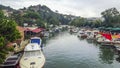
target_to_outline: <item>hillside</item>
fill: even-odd
[[[13,11],[14,9],[9,6],[6,6],[0,5],[0,10],[6,10]]]
[[[56,11],[57,12],[53,12],[51,9],[44,5],[43,6],[41,5],[37,5],[35,6],[31,6],[27,8],[27,10],[31,11],[29,10],[36,12],[38,12],[43,20],[47,22],[51,22],[49,21],[53,18],[54,19],[58,19],[58,21],[62,24],[68,24],[72,19],[76,18],[76,16],[70,15],[61,14]],[[22,10],[24,10],[23,8]]]
[[[11,15],[7,15],[11,17],[10,18],[14,19],[18,24],[18,25],[23,26],[24,23],[26,23],[30,25],[37,24],[41,26],[41,24],[43,24],[42,27],[45,23],[50,24],[56,25],[63,24],[69,24],[69,22],[75,18],[77,17],[72,15],[67,15],[58,13],[58,11],[55,12],[51,10],[51,9],[44,5],[40,5],[30,6],[28,8],[24,8],[17,10],[12,9],[14,8],[3,6],[4,5],[0,5],[0,10],[9,10],[13,12]],[[36,16],[39,18],[34,18]]]

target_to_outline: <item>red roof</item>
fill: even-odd
[[[32,31],[32,32],[37,33],[38,33],[44,30],[43,28],[37,28],[33,30]]]
[[[26,27],[25,31],[33,31],[31,29],[27,28]]]
[[[28,28],[26,28],[25,31],[30,31],[36,33],[38,33],[44,30],[44,28],[37,28],[32,30]]]

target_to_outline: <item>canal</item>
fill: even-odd
[[[83,40],[79,38],[78,38],[76,34],[71,34],[67,32],[61,32],[63,33],[59,33],[58,35],[47,40],[44,49],[43,47],[43,51],[45,55],[46,59],[46,63],[44,67],[45,68],[120,68],[119,58],[120,58],[115,52],[113,48],[109,47],[106,47],[98,45],[95,44],[90,42],[90,41],[88,42],[87,40]]]

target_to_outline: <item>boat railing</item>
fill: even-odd
[[[12,66],[13,67],[17,66],[17,64],[18,64],[22,54],[16,54],[18,55],[13,55],[7,58],[4,63],[0,65],[0,68],[8,68]]]

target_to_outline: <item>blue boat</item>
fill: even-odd
[[[40,47],[42,42],[42,41],[40,37],[33,37],[30,39],[30,43],[37,43]]]

